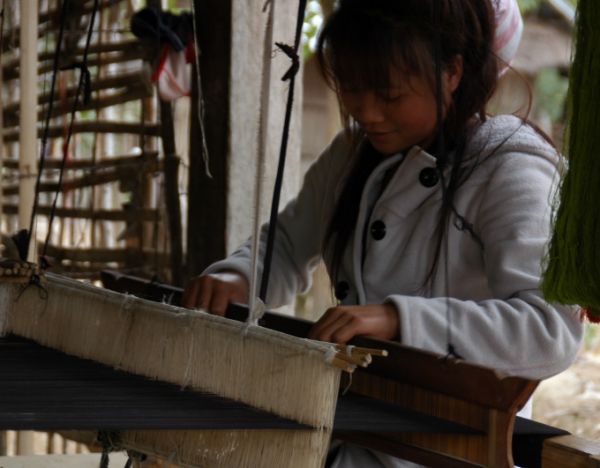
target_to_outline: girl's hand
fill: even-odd
[[[199,308],[207,311],[212,314],[224,316],[229,303],[236,302],[243,303],[247,303],[249,287],[247,280],[244,276],[236,272],[224,272],[200,276],[192,279],[185,289],[182,300],[182,306],[189,308]]]
[[[399,322],[397,310],[392,303],[358,306],[339,306],[328,309],[325,313],[315,324],[309,333],[309,338],[328,342],[344,344],[357,335],[367,335],[377,338],[389,340],[395,339],[399,333]]]

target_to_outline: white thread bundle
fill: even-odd
[[[201,312],[155,303],[97,288],[54,275],[48,275],[46,285],[48,300],[41,299],[38,288],[28,287],[16,301],[22,285],[0,282],[0,325],[5,315],[5,332],[13,333],[76,356],[90,359],[137,374],[216,394],[314,427],[315,431],[286,431],[277,437],[268,435],[267,431],[196,431],[182,432],[175,446],[179,457],[186,463],[196,464],[195,459],[211,459],[204,466],[273,466],[298,466],[292,455],[308,466],[318,466],[326,452],[337,398],[340,370],[325,362],[330,346],[286,335],[272,330],[251,326]],[[173,451],[172,445],[167,447],[164,432],[145,431],[155,435],[130,433],[131,443],[141,440],[158,453]],[[206,455],[196,454],[204,440],[214,442],[214,447],[205,447]],[[252,440],[250,446],[241,445],[235,450],[230,450],[235,440]],[[268,461],[269,453],[278,459],[282,458],[287,463],[279,464]],[[242,459],[255,460],[248,464],[237,464]],[[279,452],[270,449],[271,445],[280,446]],[[215,457],[224,459],[217,465]]]

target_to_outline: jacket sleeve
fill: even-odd
[[[408,345],[441,353],[446,353],[448,315],[450,316],[452,344],[465,360],[497,369],[511,374],[531,378],[545,378],[560,372],[569,366],[576,357],[582,338],[582,325],[578,308],[546,303],[540,291],[541,265],[550,231],[551,206],[550,199],[557,173],[555,164],[547,157],[520,153],[503,154],[501,161],[490,173],[474,225],[484,244],[483,259],[487,279],[492,298],[479,301],[462,300],[447,297],[429,298],[395,295],[387,299],[395,304],[399,312],[401,340]]]
[[[267,302],[268,307],[278,307],[292,302],[296,294],[307,290],[311,283],[311,274],[321,258],[321,244],[326,229],[334,195],[333,190],[337,180],[334,174],[339,173],[338,163],[343,162],[346,156],[346,143],[343,135],[339,135],[307,171],[299,193],[279,214],[270,273]],[[251,240],[249,239],[227,258],[211,265],[202,274],[208,274],[226,270],[232,270],[241,273],[249,280],[251,275]],[[260,259],[264,259],[268,225],[264,224],[261,230]],[[258,266],[258,279],[262,274],[262,260]]]

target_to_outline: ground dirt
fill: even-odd
[[[600,343],[597,343],[600,334],[596,328],[593,338],[593,345],[587,344],[573,365],[566,371],[541,383],[534,397],[533,418],[547,424],[565,429],[575,435],[594,440],[600,441]]]

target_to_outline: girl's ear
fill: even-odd
[[[458,54],[454,56],[451,64],[446,68],[443,74],[444,78],[445,89],[447,94],[452,95],[456,90],[460,84],[463,74],[463,56]]]

